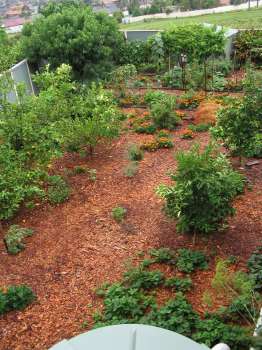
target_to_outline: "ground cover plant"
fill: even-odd
[[[24,239],[25,238],[30,236],[34,233],[32,229],[27,228],[23,228],[17,225],[11,225],[7,233],[4,238],[4,240],[8,253],[12,254],[16,254],[23,250],[25,248]]]
[[[36,297],[32,290],[28,286],[24,285],[15,285],[9,287],[5,290],[0,290],[0,315],[15,310],[22,310],[24,309],[33,302],[36,298]]]
[[[103,301],[103,308],[101,312],[95,312],[94,317],[95,327],[125,323],[136,323],[147,324],[164,328],[178,332],[210,347],[219,342],[226,342],[233,349],[248,349],[251,341],[249,323],[241,323],[238,318],[230,321],[226,318],[229,309],[236,302],[237,298],[233,298],[233,303],[228,308],[206,313],[203,318],[193,308],[186,295],[194,286],[190,277],[166,277],[162,271],[154,267],[154,263],[159,267],[167,266],[172,267],[174,273],[181,271],[181,266],[185,266],[181,259],[186,252],[189,263],[193,257],[197,257],[198,263],[192,268],[188,266],[182,271],[188,274],[203,268],[207,268],[206,257],[202,252],[183,249],[176,251],[165,248],[151,250],[150,254],[153,259],[146,259],[137,266],[129,265],[123,275],[121,281],[113,284],[107,283],[98,288],[96,293]],[[221,277],[221,270],[219,266],[212,284],[218,288],[218,284],[222,289],[229,285],[241,289],[241,296],[246,295],[251,286],[249,277],[240,271],[234,273],[224,269]],[[156,296],[155,290],[160,291],[167,288],[172,291],[165,303],[159,306]],[[241,286],[241,281],[247,281]]]
[[[177,229],[181,232],[200,232],[207,233],[217,230],[221,225],[225,223],[228,216],[233,215],[234,211],[232,204],[234,198],[243,191],[244,185],[243,177],[232,169],[224,155],[217,153],[209,145],[202,153],[196,145],[191,151],[178,153],[176,157],[178,162],[178,168],[175,174],[171,175],[171,179],[176,182],[174,186],[159,186],[156,192],[166,200],[165,209],[167,215],[177,219]]]

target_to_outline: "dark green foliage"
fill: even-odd
[[[24,285],[18,285],[16,286],[10,286],[6,291],[6,292],[0,290],[0,314],[3,314],[10,311],[17,310],[22,310],[32,303],[36,298],[32,290],[28,287]]]
[[[123,221],[127,212],[128,211],[124,208],[120,206],[113,208],[112,211],[112,216],[115,221],[119,222],[119,223]]]
[[[70,194],[70,190],[67,184],[62,177],[57,175],[52,175],[54,176],[49,176],[48,181],[48,193],[47,191],[48,199],[51,204],[57,204],[62,203],[68,199]]]
[[[147,105],[151,107],[155,103],[163,101],[167,96],[164,92],[160,91],[148,91],[144,96],[144,100]]]
[[[203,132],[208,131],[211,126],[210,124],[201,124],[193,125],[195,124],[190,124],[188,127],[188,129],[192,130],[194,132]]]
[[[211,146],[209,146],[201,153],[199,147],[194,147],[190,152],[179,152],[176,157],[178,162],[177,172],[170,177],[176,184],[172,186],[160,186],[157,191],[158,194],[166,199],[165,211],[171,217],[177,218],[177,229],[181,232],[200,232],[207,233],[217,230],[226,220],[228,216],[234,214],[234,210],[232,206],[232,202],[236,195],[243,191],[244,185],[243,176],[233,170],[225,156],[223,154],[215,152]]]
[[[262,246],[259,246],[252,254],[249,259],[247,265],[249,270],[249,274],[255,285],[255,289],[260,290],[262,289]]]
[[[261,84],[262,78],[261,73],[259,74],[252,70],[248,70],[244,86],[245,94],[244,99],[234,99],[224,108],[219,111],[217,117],[217,125],[214,127],[213,132],[214,137],[218,139],[222,139],[232,152],[239,156],[254,157],[262,157],[262,135],[261,131],[262,127],[262,91]]]
[[[187,271],[192,271],[196,268],[206,268],[206,262],[201,253],[193,251],[191,255],[183,250],[178,250],[177,253],[165,248],[162,248],[153,250],[152,259],[145,259],[138,268],[134,267],[130,269],[125,273],[121,283],[111,284],[106,283],[98,289],[97,294],[103,298],[104,307],[102,313],[94,313],[93,318],[95,323],[94,328],[112,325],[133,323],[142,324],[146,324],[159,327],[173,331],[191,338],[210,347],[217,343],[222,342],[229,344],[232,350],[249,350],[251,331],[245,327],[241,327],[232,323],[235,319],[230,319],[231,324],[226,322],[228,321],[223,313],[206,314],[203,320],[197,313],[181,291],[186,291],[190,288],[192,283],[190,278],[179,278],[175,277],[168,279],[159,271],[149,271],[145,269],[155,262],[163,264],[169,264],[173,259],[175,253],[177,260],[183,261],[181,267]],[[158,306],[156,299],[153,295],[159,290],[161,286],[175,289],[175,297],[167,301],[164,305]],[[190,258],[193,262],[193,267],[186,264]]]
[[[177,291],[182,292],[186,292],[190,290],[192,286],[192,280],[189,278],[185,278],[171,277],[165,281],[165,285],[166,287],[175,289]]]
[[[171,250],[168,248],[160,248],[158,249],[151,249],[149,253],[150,253],[151,257],[154,258],[154,262],[161,263],[174,263],[174,261],[175,253]]]
[[[198,315],[194,311],[192,307],[183,295],[182,293],[177,293],[175,299],[170,300],[162,307],[158,309],[155,309],[150,312],[142,319],[142,323],[143,323],[163,328],[182,334],[186,336],[192,337],[193,330],[195,329],[195,324],[198,319]]]
[[[104,13],[94,13],[90,6],[62,6],[49,13],[44,17],[39,17],[34,22],[24,26],[22,34],[22,45],[24,54],[33,64],[40,64],[42,60],[47,60],[53,69],[64,63],[72,65],[74,75],[81,79],[86,78],[100,78],[105,76],[107,72],[111,70],[117,59],[118,49],[122,44],[124,40],[122,33],[118,31],[117,22]]]
[[[230,349],[234,350],[245,349],[249,349],[251,341],[249,330],[239,326],[233,325],[228,325],[223,322],[218,316],[214,315],[209,315],[203,320],[198,320],[196,327],[196,331],[193,335],[193,339],[199,343],[203,343],[209,347],[211,347],[219,343],[225,343],[230,346]]]
[[[156,132],[157,128],[154,124],[148,123],[150,124],[144,125],[139,125],[136,127],[135,128],[135,132],[142,134],[154,134]]]
[[[140,267],[136,268],[132,268],[128,270],[128,271],[124,273],[124,283],[128,285],[128,286],[132,288],[143,289],[151,289],[156,287],[160,285],[164,282],[164,276],[162,272],[156,270],[152,271],[147,271]]]
[[[16,254],[23,250],[25,248],[24,239],[25,238],[32,235],[34,230],[26,228],[23,228],[17,225],[11,225],[7,233],[4,238],[4,240],[8,253],[12,254]]]
[[[153,121],[156,127],[162,129],[167,129],[172,130],[176,128],[179,124],[180,123],[180,119],[174,110],[175,106],[174,101],[166,97],[163,101],[159,102],[155,102],[152,106],[150,110],[152,118]]]
[[[108,324],[131,323],[136,323],[144,314],[148,307],[154,303],[153,298],[145,295],[142,292],[135,288],[127,288],[119,284],[112,284],[107,290],[105,294],[104,303],[104,311],[102,319],[103,322],[99,323],[95,326],[100,326]]]
[[[131,161],[139,161],[143,159],[144,154],[140,147],[138,145],[134,144],[128,148],[128,159]]]
[[[202,270],[207,269],[208,265],[207,262],[206,257],[202,252],[198,251],[194,251],[187,249],[182,248],[178,250],[176,265],[179,271],[187,273],[191,273],[197,269],[201,269]]]

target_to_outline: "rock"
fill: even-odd
[[[248,161],[246,164],[247,167],[252,167],[252,166],[260,164],[260,161],[258,160],[250,160],[252,161]]]

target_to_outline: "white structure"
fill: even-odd
[[[110,326],[96,329],[82,334],[69,340],[64,340],[51,347],[50,350],[88,350],[86,349],[95,350],[211,350],[203,344],[198,344],[190,339],[171,331],[156,327],[144,325],[132,324],[124,324],[122,325]],[[216,350],[231,350],[227,347],[220,348],[216,348]]]
[[[6,73],[11,78],[11,82],[12,86],[9,93],[7,95],[7,100],[12,103],[18,102],[18,95],[17,88],[18,84],[23,84],[26,94],[31,95],[35,94],[34,93],[34,89],[28,65],[27,60],[25,59],[12,67],[9,71],[1,75],[0,74],[0,79],[4,79]],[[1,95],[1,90],[0,93]]]

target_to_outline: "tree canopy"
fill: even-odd
[[[53,69],[64,63],[68,64],[72,67],[75,77],[80,78],[94,78],[103,77],[105,73],[111,69],[116,59],[118,53],[118,49],[124,39],[122,34],[118,31],[117,22],[105,13],[94,13],[90,7],[84,5],[79,2],[69,0],[62,6],[60,2],[56,3],[48,3],[46,7],[41,10],[43,15],[31,24],[25,25],[22,34],[22,47],[24,55],[28,58],[30,62],[38,66],[47,61]]]

